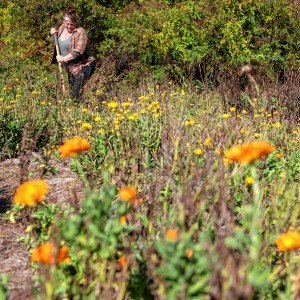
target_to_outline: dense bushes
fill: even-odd
[[[113,49],[117,52],[134,52],[139,59],[140,66],[156,69],[163,69],[179,75],[186,75],[193,76],[201,64],[206,77],[215,66],[220,65],[225,68],[238,66],[239,64],[250,63],[263,65],[266,71],[278,71],[288,62],[299,63],[299,46],[297,42],[299,35],[299,23],[293,13],[292,7],[285,1],[199,1],[185,1],[172,6],[150,2],[141,9],[135,5],[125,9],[118,19],[117,25],[106,31],[106,37],[104,44],[112,45],[111,39],[115,41]]]
[[[244,0],[240,1],[208,0],[197,1],[193,0],[179,1],[111,1],[84,1],[76,0],[72,3],[82,17],[82,25],[88,30],[92,45],[100,58],[109,55],[115,60],[119,73],[139,74],[150,71],[159,77],[165,74],[169,74],[191,78],[200,77],[209,78],[213,69],[217,66],[226,69],[247,63],[258,64],[267,74],[273,74],[282,70],[288,65],[299,64],[299,38],[300,28],[296,9],[288,0],[256,1]],[[62,9],[68,5],[68,1],[31,1],[20,0],[2,4],[0,25],[4,33],[2,40],[7,44],[22,44],[22,50],[25,56],[38,54],[43,57],[48,57],[52,47],[48,38],[50,26],[57,26],[60,22]]]

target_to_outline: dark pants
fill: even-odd
[[[82,99],[83,88],[84,86],[92,75],[96,67],[96,61],[92,61],[89,65],[84,67],[75,75],[73,74],[67,69],[68,76],[70,88],[70,97],[75,100],[79,100]]]

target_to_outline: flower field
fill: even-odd
[[[20,156],[20,186],[12,192],[12,205],[8,211],[0,216],[5,222],[22,225],[24,232],[21,242],[26,248],[33,272],[30,293],[34,299],[300,299],[300,268],[299,133],[299,116],[288,105],[261,93],[256,99],[243,94],[243,103],[237,107],[226,103],[219,92],[189,84],[180,85],[170,80],[157,82],[145,79],[135,86],[121,85],[108,91],[95,84],[86,91],[86,100],[78,104],[62,95],[57,85],[55,65],[51,70],[33,65],[9,77],[1,75],[0,88],[1,160]],[[67,161],[84,184],[84,198],[76,197],[65,205],[53,204],[46,200],[50,188],[45,174],[58,172],[49,162],[50,158]],[[33,153],[40,152],[39,173],[27,172],[26,157]],[[1,271],[0,298],[10,298],[9,282]]]

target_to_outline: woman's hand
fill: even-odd
[[[59,31],[55,28],[53,26],[50,30],[50,34],[53,35],[53,34],[58,32]]]
[[[57,62],[64,62],[64,57],[61,55],[57,55],[56,58]]]

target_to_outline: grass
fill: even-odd
[[[27,240],[28,254],[50,237],[57,247],[62,244],[68,245],[71,260],[66,264],[41,265],[33,262],[32,266],[36,271],[34,297],[52,299],[56,298],[151,299],[278,299],[296,299],[299,294],[299,250],[281,252],[277,250],[274,241],[279,234],[292,230],[299,230],[299,129],[296,118],[278,101],[270,106],[271,100],[262,95],[242,107],[224,107],[224,98],[216,91],[199,90],[192,85],[179,86],[170,81],[157,83],[147,80],[135,87],[123,86],[107,91],[96,83],[86,94],[86,102],[78,104],[58,93],[55,73],[31,63],[29,69],[0,76],[0,112],[2,159],[37,151],[42,153],[45,160],[45,171],[52,169],[47,164],[47,157],[58,156],[57,146],[67,139],[77,135],[88,140],[92,149],[71,159],[71,165],[85,183],[86,193],[80,207],[54,208],[47,201],[31,209],[13,206],[8,214],[20,223],[27,216]],[[223,154],[226,149],[256,140],[267,141],[275,146],[274,152],[250,165],[230,164]],[[138,196],[131,201],[122,201],[118,195],[118,188],[130,186],[137,188]],[[34,179],[36,174],[28,174],[24,168],[24,179]]]

